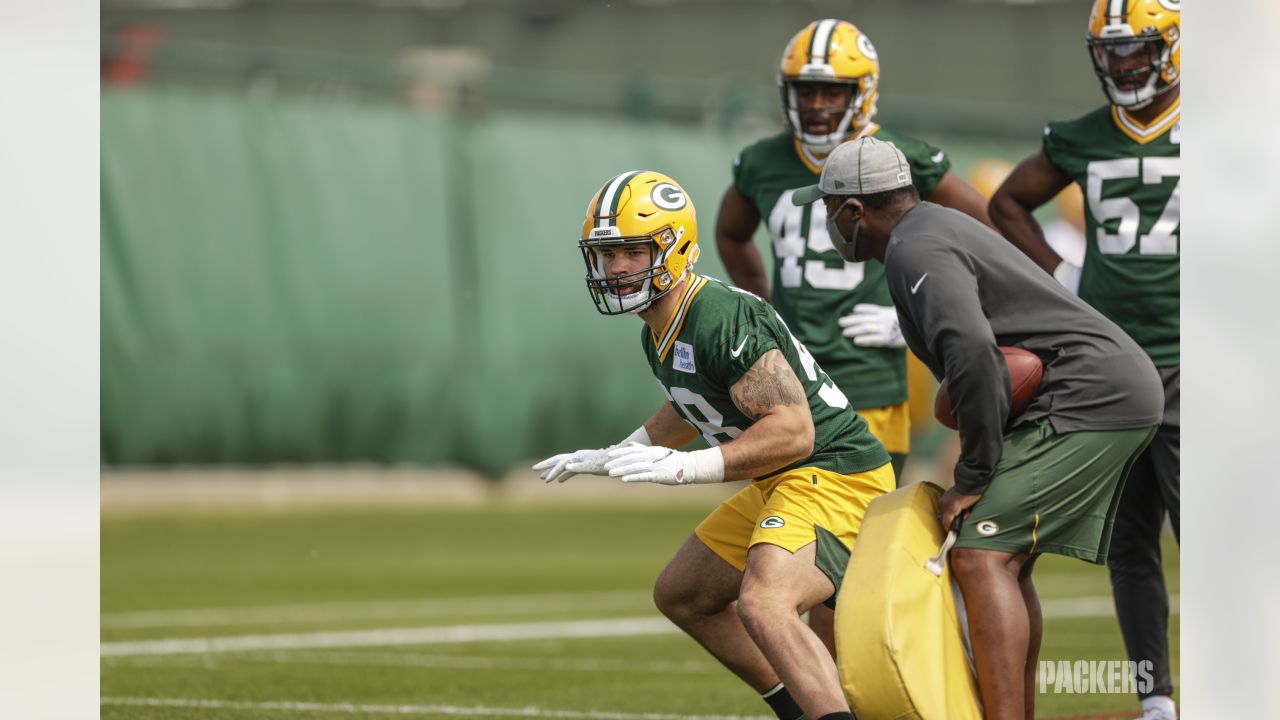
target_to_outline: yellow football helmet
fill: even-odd
[[[1087,41],[1095,71],[1107,96],[1114,105],[1130,109],[1139,109],[1180,82],[1180,0],[1095,0],[1089,21]]]
[[[824,19],[810,23],[790,40],[783,54],[777,79],[785,117],[794,137],[814,151],[825,154],[868,125],[876,111],[876,100],[878,95],[879,65],[877,53],[869,38],[848,21]],[[795,84],[812,82],[844,84],[850,87],[850,100],[833,132],[823,135],[807,134],[801,122]]]
[[[597,310],[606,315],[640,312],[674,288],[699,257],[696,212],[691,199],[672,178],[654,171],[631,171],[614,176],[597,191],[588,205],[579,243],[587,268],[586,283]],[[608,276],[602,256],[606,250],[638,246],[644,248],[648,255],[648,265],[640,270],[612,277]],[[625,292],[638,284],[638,289]]]

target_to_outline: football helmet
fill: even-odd
[[[1095,0],[1089,21],[1087,40],[1093,66],[1105,93],[1114,105],[1128,109],[1136,109],[1146,106],[1157,96],[1178,85],[1180,78],[1180,0]]]
[[[673,178],[654,171],[631,171],[614,176],[597,191],[589,203],[581,232],[579,246],[586,264],[586,284],[598,312],[608,315],[641,312],[674,288],[699,257],[696,212],[691,199]],[[607,250],[641,247],[648,253],[646,267],[622,275],[608,276],[603,255]]]
[[[848,21],[824,19],[810,23],[790,40],[783,53],[777,80],[786,121],[794,137],[813,151],[825,154],[867,126],[875,113],[879,75],[878,55],[869,38]],[[840,117],[833,131],[827,134],[812,134],[805,132],[797,99],[796,83],[839,83],[850,88],[848,107],[826,112],[839,113]],[[823,111],[804,110],[805,114]]]

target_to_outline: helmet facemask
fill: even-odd
[[[795,139],[810,153],[826,155],[842,142],[861,133],[869,126],[875,113],[880,69],[877,52],[870,39],[849,22],[832,18],[813,21],[791,38],[783,52],[776,77],[785,121]],[[846,87],[849,94],[844,107],[816,110],[801,110],[801,89],[806,83],[816,88]],[[827,123],[828,132],[815,132],[805,129],[803,121],[806,116],[812,118],[813,113],[829,114],[831,122]]]
[[[1179,72],[1172,59],[1178,44],[1178,30],[1175,25],[1166,32],[1167,37],[1151,31],[1134,37],[1129,32],[1112,34],[1106,33],[1111,27],[1105,28],[1103,37],[1089,36],[1087,40],[1094,69],[1107,96],[1114,105],[1131,110],[1139,109],[1148,105],[1158,96],[1175,87],[1179,81]],[[1118,26],[1123,31],[1128,31],[1127,26]]]
[[[875,78],[868,76],[847,80],[811,79],[782,79],[779,84],[785,117],[794,137],[811,150],[824,155],[829,153],[852,134],[862,129],[869,121],[874,111],[874,104],[868,112],[868,97],[875,89]],[[828,109],[800,108],[797,85],[818,83],[848,87],[849,99],[846,106]],[[837,115],[839,119],[830,132],[823,134],[814,134],[806,131],[803,122],[804,116],[815,114]]]
[[[587,267],[586,284],[596,308],[601,314],[612,315],[642,312],[675,287],[680,277],[673,277],[666,264],[672,254],[683,231],[674,231],[668,226],[649,235],[582,240],[578,243]],[[646,265],[639,270],[621,275],[611,276],[606,274],[604,250],[624,251],[638,247],[644,249],[647,254]],[[628,293],[622,292],[636,285],[640,286]]]

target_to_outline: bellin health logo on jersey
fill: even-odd
[[[673,369],[692,374],[696,374],[693,346],[679,341],[674,344]]]

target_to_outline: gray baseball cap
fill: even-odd
[[[873,137],[864,137],[838,145],[826,159],[818,184],[801,188],[792,195],[794,204],[800,206],[807,205],[828,195],[867,195],[905,187],[911,184],[911,174],[909,165],[903,153],[891,142],[877,140]]]

